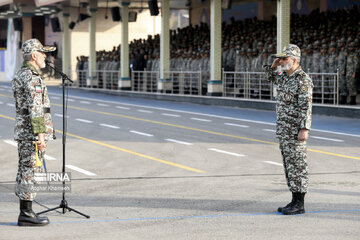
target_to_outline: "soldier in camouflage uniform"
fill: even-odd
[[[18,150],[19,162],[16,183],[15,194],[20,198],[20,214],[18,220],[18,226],[41,226],[49,223],[48,217],[40,217],[36,215],[32,209],[32,202],[37,194],[30,189],[36,182],[34,176],[36,172],[41,172],[43,169],[36,164],[36,146],[38,150],[38,156],[41,162],[43,162],[46,146],[46,142],[55,138],[54,133],[54,129],[50,112],[50,102],[48,97],[47,88],[39,73],[40,68],[44,68],[46,56],[44,52],[51,52],[55,50],[55,47],[45,47],[36,39],[31,39],[24,42],[22,46],[24,61],[23,66],[16,74],[12,82],[16,111],[16,118],[14,130],[14,138],[18,143]]]
[[[347,53],[345,49],[345,39],[341,39],[337,41],[337,42],[339,49],[340,49],[338,53],[338,65],[337,65],[339,73],[339,81],[338,85],[340,97],[339,102],[341,104],[346,104],[347,96],[346,79],[345,75],[346,71],[346,63]]]
[[[358,70],[359,66],[359,60],[357,54],[355,50],[355,42],[353,42],[349,44],[349,51],[347,56],[346,67],[346,84],[350,97],[350,105],[356,105],[356,97],[357,93],[356,82],[356,74]]]
[[[305,212],[304,205],[304,199],[308,186],[308,171],[306,147],[306,142],[311,124],[312,100],[312,94],[313,84],[311,78],[303,71],[299,65],[301,54],[299,46],[288,44],[283,50],[283,52],[275,55],[276,58],[272,65],[263,65],[268,79],[278,86],[277,105],[276,109],[277,117],[277,127],[276,134],[280,144],[280,148],[283,158],[285,174],[289,190],[292,192],[292,201],[285,207],[281,207],[277,210],[286,215],[300,214]],[[282,72],[276,72],[277,66],[280,66]]]

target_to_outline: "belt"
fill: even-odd
[[[18,112],[22,115],[29,115],[29,113],[28,109],[22,109]],[[50,113],[50,108],[44,108],[44,113]]]

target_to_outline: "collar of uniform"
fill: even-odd
[[[33,73],[33,74],[38,75],[40,75],[38,71],[30,62],[26,61],[24,61],[22,67],[22,68],[26,68],[30,69]]]
[[[296,74],[302,70],[301,66],[297,66],[299,67],[293,71],[289,76],[290,77]]]

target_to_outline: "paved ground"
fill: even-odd
[[[18,199],[6,185],[14,181],[17,165],[17,152],[12,140],[14,109],[10,84],[0,82],[0,144],[2,171],[0,178],[0,239],[25,239],[27,235],[36,236],[36,239],[358,239],[360,232],[360,152],[360,121],[355,119],[335,118],[313,116],[313,128],[309,142],[310,191],[306,198],[306,215],[284,216],[276,212],[277,207],[282,206],[291,199],[285,183],[279,150],[274,132],[275,113],[267,111],[209,106],[119,97],[71,89],[69,93],[68,112],[67,165],[66,170],[72,173],[72,192],[65,195],[70,206],[91,216],[89,220],[73,212],[62,213],[54,212],[46,214],[51,219],[51,225],[41,228],[21,228],[16,226],[18,211]],[[48,172],[61,171],[62,162],[61,135],[58,131],[58,140],[49,143],[47,155],[54,160],[47,160]],[[62,130],[61,88],[49,87],[52,106],[52,113],[57,130]],[[61,193],[39,193],[37,202],[50,208],[60,204]],[[46,207],[35,204],[36,211],[43,211]]]

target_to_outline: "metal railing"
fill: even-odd
[[[203,76],[207,72],[195,71],[191,72],[177,71],[172,71],[164,72],[165,79],[159,82],[160,75],[159,71],[131,71],[131,90],[138,92],[150,92],[148,93],[162,92],[171,94],[190,95],[204,95],[207,90],[207,82]],[[248,99],[271,100],[275,99],[276,92],[272,83],[267,80],[264,72],[223,72],[223,97]],[[339,77],[338,73],[308,73],[312,80],[314,85],[313,92],[313,103],[338,104],[339,98]],[[90,87],[105,89],[118,89],[118,80],[120,76],[120,71],[104,70],[93,71],[93,79],[90,83]],[[79,70],[72,73],[72,78],[75,82],[74,86],[81,87],[89,87],[88,71],[84,70]]]
[[[223,97],[229,97],[249,99],[272,100],[276,94],[274,91],[274,85],[267,80],[264,72],[223,72]],[[313,93],[313,102],[317,103],[338,104],[338,73],[308,73],[314,84]]]
[[[158,86],[159,72],[157,71],[132,71],[131,74],[131,89],[132,91],[143,92],[157,92],[158,90]]]
[[[338,73],[308,73],[308,74],[312,80],[314,85],[313,92],[313,102],[318,103],[334,104],[338,104],[339,98],[339,77]]]
[[[265,72],[223,72],[223,97],[231,97],[249,99],[265,99],[267,100],[272,99],[273,94],[273,84],[265,79]]]
[[[88,87],[90,86],[95,88],[108,89],[117,89],[118,87],[118,82],[120,75],[120,71],[112,70],[100,70],[92,71],[92,77],[93,79],[90,84],[88,79],[89,73],[89,71],[85,70],[78,70],[74,72],[72,72],[72,79],[74,80],[75,86],[80,87]]]
[[[186,72],[180,71],[167,71],[163,73],[165,77],[160,84],[159,81],[159,71],[132,71],[131,76],[131,90],[141,92],[164,92],[174,94],[201,95],[202,90],[201,77],[201,71]]]

